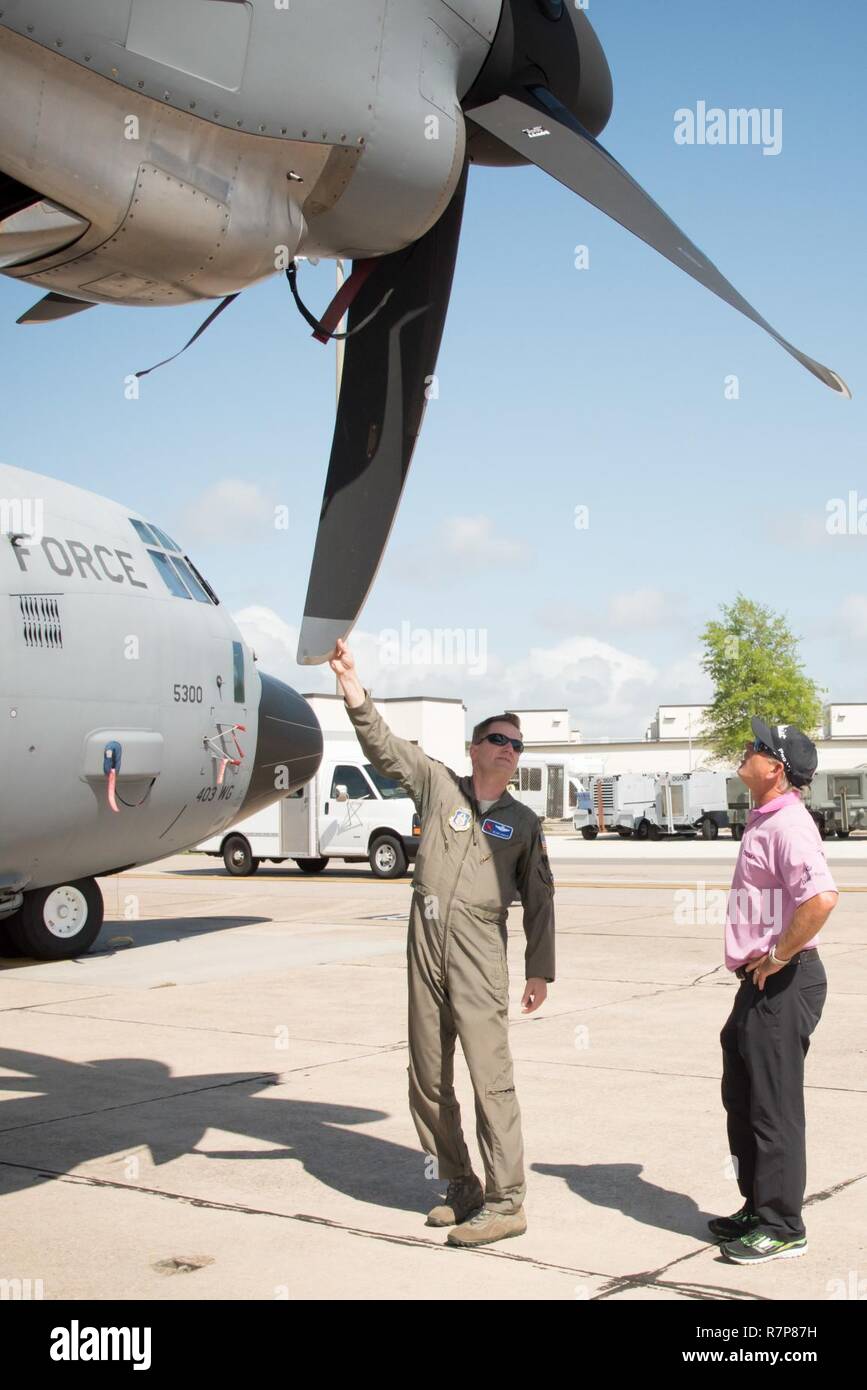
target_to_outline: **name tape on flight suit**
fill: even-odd
[[[498,838],[505,839],[511,839],[515,828],[487,817],[482,824],[482,829],[485,834]]]

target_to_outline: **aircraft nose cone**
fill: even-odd
[[[323,740],[320,725],[310,705],[294,690],[274,677],[260,673],[261,689],[257,742],[251,779],[241,809],[244,816],[290,793],[307,782],[315,775],[322,758]]]

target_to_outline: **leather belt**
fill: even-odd
[[[737,968],[734,972],[737,977],[742,980],[748,980],[753,978],[753,972],[747,971],[746,966],[743,965]],[[787,961],[786,966],[800,962],[801,957],[808,954],[807,950],[803,950],[798,952]]]

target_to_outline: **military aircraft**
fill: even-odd
[[[0,467],[0,949],[54,960],[81,954],[94,942],[103,922],[103,900],[96,878],[182,850],[306,783],[316,771],[322,755],[322,733],[309,703],[283,683],[257,671],[251,651],[215,593],[180,545],[152,520],[86,491],[25,470]]]
[[[345,366],[298,651],[299,662],[322,662],[356,620],[375,576],[405,483],[436,361],[451,289],[469,164],[536,165],[595,205],[766,331],[826,386],[849,396],[841,377],[794,348],[763,319],[598,141],[614,101],[608,62],[581,4],[564,0],[217,0],[5,0],[0,11],[0,270],[48,291],[19,322],[50,322],[99,304],[164,305],[227,297],[282,268],[318,339],[328,341],[348,311]],[[300,258],[353,258],[353,274],[321,320],[306,311],[298,291],[295,262]]]
[[[0,269],[48,292],[19,322],[51,322],[99,304],[166,305],[231,295],[282,268],[319,340],[327,342],[348,310],[346,353],[335,431],[298,649],[299,662],[322,662],[356,620],[376,574],[407,476],[441,339],[450,294],[470,163],[510,166],[533,163],[591,202],[762,328],[826,385],[849,396],[843,379],[786,342],[746,301],[597,140],[613,108],[608,62],[581,4],[561,0],[207,0],[5,0],[0,11]],[[305,310],[295,278],[299,258],[354,258],[353,273],[322,320]]]

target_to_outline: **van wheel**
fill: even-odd
[[[645,840],[648,838],[649,830],[649,824],[646,820],[642,820],[635,828],[634,833],[634,837],[638,840]]]
[[[43,888],[26,894],[21,908],[3,923],[13,946],[24,956],[46,960],[71,959],[88,951],[95,941],[103,925],[104,907],[101,890],[93,877]]]
[[[256,872],[259,868],[260,860],[253,856],[250,844],[243,835],[230,835],[223,845],[223,858],[226,869],[232,876],[248,876]]]
[[[369,851],[369,862],[374,875],[381,878],[395,878],[403,875],[407,867],[407,857],[401,842],[392,836],[385,835],[377,838],[372,844]]]
[[[661,827],[657,824],[648,823],[648,834],[650,839],[654,841],[660,840],[661,836]]]
[[[586,840],[594,840],[597,836],[598,832],[596,828],[588,826],[582,828],[581,833],[582,837]]]
[[[701,833],[703,838],[707,840],[717,839],[718,835],[718,826],[716,822],[709,817],[703,817],[701,824]]]
[[[297,866],[303,873],[310,874],[317,874],[321,872],[326,868],[328,861],[328,857],[316,857],[318,858],[295,859],[294,861]]]

